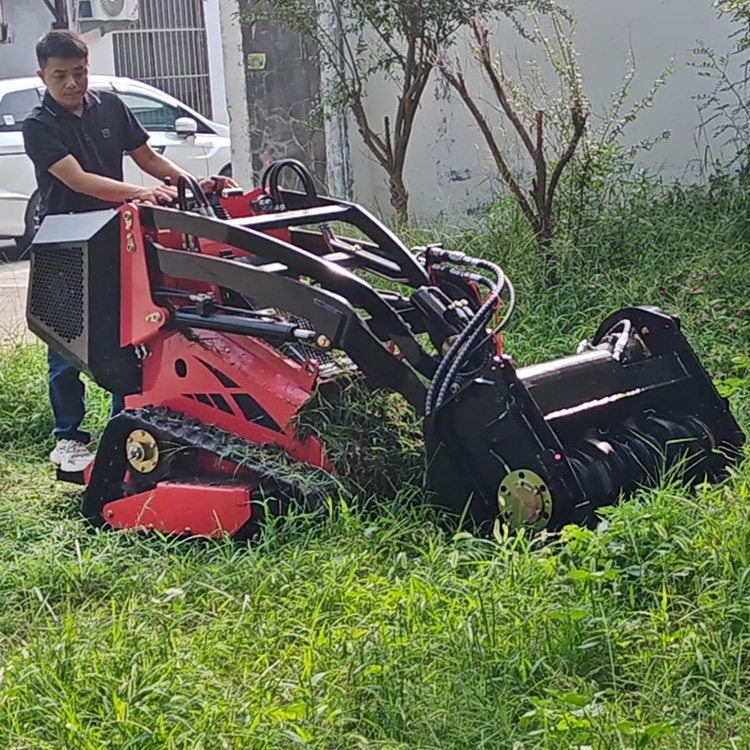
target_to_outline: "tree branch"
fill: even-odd
[[[406,153],[416,114],[423,93],[432,69],[432,61],[425,59],[425,41],[419,30],[414,28],[417,23],[413,21],[410,30],[404,73],[403,92],[398,103],[394,131],[394,164],[398,169],[402,169],[405,162]]]
[[[547,184],[547,165],[544,153],[544,112],[540,109],[536,114],[536,147],[534,160],[536,169],[535,202],[540,214],[545,212]]]
[[[401,120],[399,124],[399,135],[395,142],[394,162],[402,167],[405,162],[407,148],[421,97],[429,79],[432,67],[425,64],[417,74],[411,86],[404,96],[404,105],[401,109]]]
[[[368,2],[356,3],[357,15],[361,15],[367,23],[370,28],[374,31],[385,46],[398,61],[403,68],[405,62],[403,53],[393,44],[383,32],[383,27],[382,20],[377,18],[373,18],[369,10],[370,6]]]
[[[485,139],[498,169],[504,181],[518,202],[521,209],[535,232],[538,228],[538,219],[517,181],[511,171],[499,148],[486,119],[469,93],[458,60],[456,74],[450,72],[442,61],[438,61],[437,66],[441,73],[451,86],[455,89],[471,112]]]
[[[384,131],[386,151],[388,157],[389,163],[392,167],[393,161],[393,145],[391,135],[391,131],[390,118],[386,115],[384,118]],[[390,172],[390,165],[389,170]]]
[[[359,70],[357,64],[357,58],[352,49],[342,15],[341,6],[336,0],[328,0],[333,10],[332,11],[336,20],[338,27],[340,39],[343,43],[342,53],[345,51],[348,56],[349,67],[360,91],[364,89],[363,83],[359,74]],[[342,71],[341,81],[345,80],[345,75]]]
[[[407,53],[405,58],[403,71],[404,75],[402,94],[399,98],[397,108],[395,123],[394,136],[396,143],[400,142],[404,123],[405,111],[408,104],[409,92],[411,91],[413,84],[415,61],[415,48],[417,40],[411,29],[407,45]]]
[[[551,212],[551,207],[558,184],[564,170],[573,157],[585,130],[588,116],[584,111],[580,100],[576,100],[571,111],[571,114],[574,130],[567,148],[559,160],[551,178],[546,200],[546,210]]]
[[[492,56],[488,40],[489,32],[478,20],[474,19],[470,23],[479,47],[479,59],[492,85],[494,91],[503,110],[515,129],[532,159],[535,159],[535,147],[531,137],[512,106],[506,94],[503,84],[498,75],[492,60]]]
[[[359,131],[365,143],[375,156],[382,167],[388,171],[390,170],[390,164],[386,144],[380,136],[370,127],[363,103],[361,99],[356,99],[351,102],[351,107],[357,123]]]

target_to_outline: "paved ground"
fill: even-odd
[[[32,336],[26,329],[25,318],[26,290],[28,281],[29,265],[28,261],[10,263],[0,262],[0,337],[13,336]],[[0,256],[1,258],[5,249],[10,249],[11,245],[0,240]]]

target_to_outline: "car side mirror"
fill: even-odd
[[[198,128],[196,120],[191,117],[178,117],[175,122],[175,132],[179,135],[187,138],[196,134]]]

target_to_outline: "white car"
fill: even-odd
[[[115,91],[132,111],[150,135],[149,144],[186,170],[198,176],[231,175],[229,127],[209,120],[178,100],[145,83],[126,78],[103,76],[90,76],[89,89]],[[0,79],[0,237],[15,238],[20,253],[29,246],[35,232],[38,200],[33,164],[24,152],[21,125],[31,109],[39,103],[44,93],[44,86],[36,76],[10,79]],[[129,157],[124,159],[124,180],[134,184],[155,184],[156,180],[143,173]]]

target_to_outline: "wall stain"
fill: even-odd
[[[470,180],[472,177],[472,171],[468,167],[463,169],[452,169],[448,171],[449,181],[454,183],[459,182],[464,182]]]

